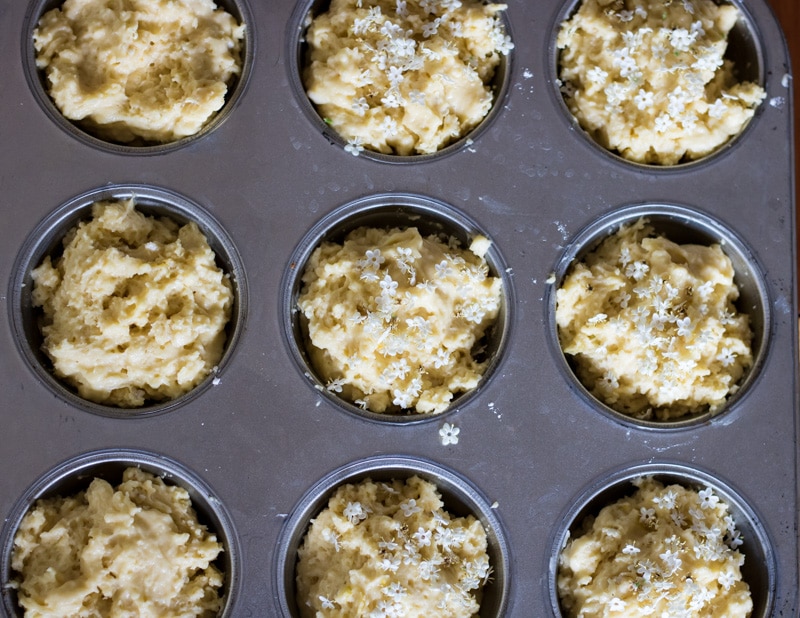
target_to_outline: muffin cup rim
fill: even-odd
[[[285,582],[288,574],[295,578],[297,557],[295,551],[301,543],[314,516],[323,509],[334,492],[343,485],[372,477],[373,472],[396,474],[398,479],[418,475],[433,483],[441,494],[448,493],[456,495],[474,509],[472,514],[482,525],[487,535],[487,549],[492,536],[497,540],[496,550],[502,565],[492,565],[496,573],[502,567],[503,583],[499,590],[498,618],[509,606],[512,558],[506,530],[500,515],[483,492],[472,480],[448,466],[430,458],[401,454],[384,454],[365,457],[348,462],[326,473],[305,490],[297,500],[281,526],[272,563],[274,583],[276,587],[275,601],[279,614],[287,618],[296,617],[297,613],[292,610],[294,599],[288,598]],[[440,480],[447,484],[446,492],[442,491]]]
[[[766,99],[755,107],[753,117],[748,120],[738,134],[731,136],[711,152],[696,159],[669,165],[638,162],[626,158],[614,150],[610,150],[598,143],[590,133],[584,129],[568,107],[559,86],[560,78],[560,50],[555,43],[562,23],[571,17],[585,0],[564,0],[552,20],[551,34],[547,41],[547,49],[543,57],[547,59],[546,76],[547,88],[551,101],[563,125],[568,132],[579,137],[578,141],[585,144],[586,149],[615,167],[628,172],[662,175],[677,175],[694,173],[734,153],[748,133],[756,128],[764,112]],[[759,78],[756,83],[766,91],[769,78],[767,71],[768,64],[766,59],[767,51],[760,43],[763,39],[757,22],[742,0],[712,0],[717,4],[726,4],[735,6],[739,12],[737,23],[743,22],[747,30],[752,33],[756,52]]]
[[[32,0],[25,12],[21,41],[21,65],[29,90],[41,111],[65,134],[86,146],[98,151],[125,156],[141,157],[163,155],[186,147],[204,138],[224,124],[241,101],[249,87],[256,56],[256,35],[255,20],[248,0],[229,0],[230,4],[235,6],[241,17],[240,24],[245,25],[240,72],[228,87],[223,105],[211,115],[196,133],[162,143],[152,143],[136,146],[104,139],[80,127],[77,121],[70,120],[63,115],[42,83],[42,70],[36,66],[36,55],[33,43],[33,34],[50,0]],[[216,7],[227,10],[220,4],[226,0],[214,0]],[[52,8],[60,7],[64,0],[59,0]]]
[[[726,423],[740,414],[745,400],[760,379],[770,350],[775,325],[771,314],[772,292],[764,270],[756,255],[741,235],[715,216],[692,206],[671,202],[654,200],[614,207],[595,217],[572,236],[558,256],[552,271],[552,282],[545,289],[544,306],[548,345],[561,374],[568,380],[570,390],[592,409],[625,428],[641,431],[670,432],[694,430],[709,423],[717,424]],[[730,393],[718,411],[694,414],[668,421],[644,420],[620,412],[596,398],[577,378],[560,344],[555,316],[556,308],[556,294],[573,264],[583,255],[591,251],[601,242],[618,231],[622,225],[633,223],[641,218],[669,220],[717,239],[725,254],[731,259],[727,247],[734,245],[735,253],[743,256],[752,269],[754,282],[760,298],[764,324],[760,342],[755,340],[758,333],[753,332],[754,340],[759,346],[752,365],[740,381],[736,392]]]
[[[231,363],[239,346],[239,341],[246,326],[248,306],[248,282],[243,260],[232,238],[224,227],[209,209],[181,193],[155,185],[140,183],[119,183],[93,188],[65,200],[39,220],[23,240],[14,260],[13,273],[9,280],[8,303],[9,319],[16,348],[24,363],[39,381],[56,396],[81,411],[117,419],[143,419],[174,411],[207,391]],[[230,268],[219,266],[231,281],[234,301],[228,325],[230,329],[222,355],[212,371],[190,390],[173,399],[148,404],[133,409],[94,402],[80,396],[40,362],[27,337],[25,326],[23,302],[24,290],[31,286],[30,273],[47,256],[52,254],[46,250],[48,244],[58,246],[66,233],[84,219],[81,212],[90,212],[93,204],[99,201],[134,199],[137,209],[142,205],[136,198],[145,198],[144,210],[161,207],[174,220],[196,223],[211,245],[217,242],[224,248],[224,255],[214,252],[217,260],[230,260]]]
[[[384,423],[393,426],[411,426],[445,419],[470,403],[499,372],[507,357],[513,328],[515,295],[513,283],[506,260],[500,249],[478,222],[461,210],[439,199],[418,193],[397,191],[371,194],[354,199],[333,209],[308,227],[289,257],[281,279],[279,297],[282,326],[281,332],[284,345],[303,381],[308,383],[330,404],[339,410],[353,415],[367,422]],[[492,254],[492,260],[486,259],[487,263],[496,266],[495,276],[502,280],[502,300],[495,326],[502,325],[495,357],[489,360],[477,386],[469,391],[456,394],[448,407],[440,413],[423,413],[403,414],[381,413],[365,410],[328,391],[317,375],[309,360],[303,356],[301,342],[296,339],[295,326],[300,318],[296,303],[304,270],[310,256],[331,231],[338,227],[349,228],[346,224],[366,214],[385,212],[390,216],[393,212],[400,216],[431,216],[431,220],[464,233],[468,238],[480,235],[490,239],[491,245],[487,255]],[[352,229],[363,227],[355,224]]]
[[[651,476],[658,480],[666,476],[671,484],[680,484],[687,488],[702,485],[712,488],[729,506],[741,512],[757,538],[754,542],[763,550],[767,583],[762,614],[753,614],[754,618],[767,618],[774,606],[777,586],[777,560],[773,542],[768,530],[762,523],[764,519],[758,510],[726,477],[715,474],[708,468],[671,459],[645,461],[638,461],[627,465],[622,464],[595,476],[573,495],[568,506],[562,510],[550,536],[550,552],[546,559],[546,587],[553,614],[557,618],[564,616],[561,610],[557,586],[558,563],[561,552],[569,537],[570,528],[579,523],[578,518],[589,505],[606,491],[627,484],[638,478]],[[611,504],[606,502],[600,509]],[[737,521],[737,528],[742,523]]]
[[[93,469],[104,464],[118,464],[125,467],[137,467],[153,474],[171,485],[180,487],[203,496],[203,507],[209,511],[218,522],[205,522],[207,529],[216,536],[225,553],[229,554],[230,573],[224,573],[225,587],[222,610],[218,618],[233,618],[241,587],[241,548],[232,516],[223,502],[215,497],[216,493],[211,485],[191,468],[173,457],[147,449],[128,447],[108,447],[85,451],[61,460],[37,476],[18,497],[0,530],[0,577],[2,581],[2,604],[0,608],[8,612],[9,617],[20,616],[18,604],[12,603],[11,589],[8,585],[12,575],[11,564],[15,535],[24,517],[39,499],[52,495],[63,495],[53,491],[58,485],[72,477],[90,476]],[[192,508],[197,512],[197,504],[192,497]]]

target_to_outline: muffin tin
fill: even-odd
[[[320,125],[298,87],[304,17],[312,2],[236,2],[227,5],[246,18],[245,69],[226,110],[201,135],[171,145],[134,148],[108,145],[65,123],[44,98],[31,58],[30,32],[47,2],[2,2],[0,96],[5,146],[0,154],[5,215],[0,252],[5,309],[0,341],[3,382],[0,510],[5,518],[0,537],[3,615],[20,616],[8,579],[11,541],[20,517],[35,497],[79,486],[87,473],[113,477],[124,463],[140,465],[192,489],[201,517],[226,540],[226,616],[297,616],[292,590],[293,552],[303,527],[335,485],[346,479],[418,473],[437,480],[454,510],[476,510],[489,531],[496,573],[482,616],[559,616],[553,581],[557,554],[572,520],[623,491],[628,480],[641,473],[709,485],[730,501],[746,540],[746,574],[757,601],[754,616],[798,616],[797,344],[791,77],[783,36],[765,0],[736,1],[743,12],[741,71],[760,80],[768,95],[742,135],[703,161],[666,169],[632,164],[598,148],[569,117],[556,85],[555,31],[574,1],[509,2],[505,23],[515,45],[499,79],[497,107],[479,131],[438,155],[403,159],[348,154]],[[177,402],[128,414],[85,403],[50,377],[30,305],[30,270],[84,212],[90,197],[133,195],[148,209],[198,221],[236,285],[237,301],[224,360],[202,386]],[[355,219],[384,223],[398,219],[454,228],[464,239],[481,232],[494,241],[488,262],[506,284],[502,318],[489,339],[490,370],[476,391],[460,398],[443,415],[389,420],[366,414],[326,393],[304,362],[293,305],[301,263],[320,238],[342,233]],[[642,213],[689,237],[723,241],[744,290],[740,308],[753,316],[756,364],[742,389],[720,414],[670,426],[638,423],[613,415],[577,385],[556,340],[553,295],[570,261],[627,217]],[[438,432],[446,421],[460,428],[458,444],[443,445]]]

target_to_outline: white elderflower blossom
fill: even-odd
[[[360,153],[364,151],[363,140],[359,137],[354,137],[348,141],[344,148],[348,152],[354,156],[358,156]]]
[[[645,91],[644,89],[640,89],[638,93],[634,98],[634,103],[639,110],[642,111],[649,109],[653,106],[654,96],[652,92]]]
[[[445,446],[458,444],[460,429],[454,425],[446,422],[440,429],[439,432],[441,443]]]

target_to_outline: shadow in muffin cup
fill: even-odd
[[[24,612],[18,602],[16,590],[8,584],[18,575],[11,567],[15,536],[24,517],[39,499],[70,496],[87,489],[93,479],[98,478],[105,480],[115,487],[121,482],[124,469],[136,467],[163,479],[166,484],[183,488],[188,492],[199,522],[215,535],[223,550],[213,563],[223,575],[223,584],[220,594],[224,604],[218,618],[233,618],[240,587],[241,569],[241,555],[238,538],[226,508],[215,496],[213,490],[198,476],[176,461],[156,453],[135,449],[103,449],[82,454],[60,463],[35,481],[16,502],[3,527],[1,541],[2,561],[0,565],[0,579],[2,583],[2,606],[8,618],[23,618]]]
[[[668,430],[691,429],[709,422],[720,422],[743,401],[759,377],[767,355],[771,332],[771,316],[769,295],[764,275],[752,252],[740,237],[717,220],[693,208],[667,204],[647,204],[621,208],[602,216],[576,235],[564,252],[555,268],[553,285],[548,286],[545,305],[548,315],[550,346],[565,379],[590,407],[627,426],[651,430]],[[607,238],[618,232],[621,226],[633,224],[641,218],[647,219],[655,232],[678,244],[694,244],[706,246],[719,244],[723,252],[731,261],[734,271],[734,284],[738,287],[740,295],[735,305],[737,311],[748,316],[753,336],[751,344],[753,363],[737,384],[737,388],[715,412],[704,410],[671,420],[656,420],[638,419],[615,409],[596,398],[578,378],[573,361],[561,350],[556,319],[556,295],[573,265],[582,261]]]
[[[725,482],[711,474],[679,463],[658,463],[638,464],[611,473],[595,481],[585,489],[560,519],[561,523],[556,530],[549,559],[548,580],[549,595],[555,617],[568,616],[562,609],[557,586],[559,556],[569,539],[579,537],[586,518],[596,516],[604,507],[633,494],[637,489],[631,482],[638,478],[651,477],[665,485],[677,484],[691,489],[700,490],[709,487],[729,507],[728,512],[733,518],[737,529],[741,532],[743,543],[739,549],[746,559],[741,569],[742,578],[749,586],[753,602],[752,618],[769,618],[773,606],[777,579],[777,570],[775,554],[771,541],[757,513],[740,495]]]
[[[299,107],[309,121],[331,145],[344,149],[347,143],[323,118],[307,94],[303,79],[303,72],[310,63],[309,58],[310,52],[305,39],[306,31],[315,17],[328,11],[331,0],[305,0],[297,3],[288,25],[286,54],[289,82]],[[502,112],[504,104],[509,92],[512,75],[514,49],[507,55],[500,55],[500,62],[491,81],[487,84],[493,93],[492,107],[477,126],[434,153],[405,155],[382,153],[364,148],[357,157],[384,163],[399,164],[417,164],[435,161],[463,150],[468,147],[488,129]],[[507,14],[504,10],[499,16],[507,35],[514,40]]]
[[[483,587],[479,616],[483,618],[500,618],[506,614],[510,585],[510,552],[501,523],[493,508],[483,494],[468,481],[453,471],[429,460],[405,456],[386,455],[359,460],[332,471],[307,491],[287,518],[281,531],[275,556],[274,573],[276,580],[278,610],[284,618],[298,618],[300,614],[297,606],[296,579],[297,552],[313,519],[324,509],[338,487],[347,484],[354,484],[369,479],[375,482],[386,482],[407,479],[414,475],[435,485],[441,495],[444,509],[455,517],[473,516],[482,524],[487,536],[487,551],[493,575]]]
[[[495,322],[473,348],[473,357],[487,364],[476,389],[455,395],[444,412],[419,414],[405,411],[398,413],[377,413],[363,409],[329,391],[310,359],[307,320],[298,307],[298,300],[303,286],[302,277],[313,252],[323,242],[342,243],[349,233],[361,227],[388,229],[416,227],[424,238],[431,235],[457,238],[463,249],[468,249],[472,240],[477,236],[489,238],[474,221],[444,202],[419,195],[404,193],[379,194],[358,199],[339,208],[327,215],[309,230],[291,256],[281,287],[282,318],[286,343],[298,368],[316,390],[339,408],[371,421],[405,424],[437,420],[458,407],[463,406],[477,393],[481,391],[496,372],[508,343],[513,303],[513,289],[506,263],[494,241],[484,256],[491,276],[501,278],[502,295],[499,312]]]
[[[223,106],[211,116],[197,133],[163,143],[139,139],[128,143],[115,142],[104,137],[88,124],[78,120],[72,121],[65,117],[58,108],[49,94],[49,84],[45,72],[36,66],[36,52],[34,46],[34,34],[40,19],[46,12],[61,7],[65,0],[36,0],[28,7],[22,31],[22,59],[26,80],[37,102],[45,114],[60,128],[74,138],[91,147],[104,151],[130,155],[155,155],[167,153],[187,146],[201,139],[218,128],[230,117],[247,88],[251,76],[255,55],[254,20],[246,0],[215,0],[216,5],[233,16],[239,24],[245,24],[245,31],[240,50],[241,70],[228,84]]]
[[[570,110],[561,89],[560,72],[560,52],[556,43],[561,24],[571,18],[579,9],[584,0],[568,0],[559,10],[554,21],[549,45],[548,80],[551,85],[550,94],[571,134],[578,134],[591,150],[603,157],[607,157],[619,164],[650,173],[661,173],[693,171],[706,164],[714,162],[720,157],[735,150],[755,123],[765,102],[756,107],[754,117],[750,119],[737,135],[732,136],[713,151],[695,159],[684,159],[673,165],[663,165],[629,160],[615,150],[609,150],[600,143],[596,137],[582,127]],[[754,20],[741,0],[714,0],[718,5],[733,4],[738,10],[740,16],[728,35],[728,44],[723,59],[734,62],[734,75],[738,82],[751,82],[765,88],[766,73],[762,38]]]
[[[139,418],[174,410],[198,396],[213,385],[230,361],[243,331],[247,305],[247,285],[242,261],[234,244],[225,231],[209,212],[183,196],[167,190],[147,185],[122,184],[108,186],[88,191],[65,202],[38,224],[25,240],[15,262],[8,295],[10,316],[15,342],[23,358],[39,380],[59,398],[84,411],[115,418]],[[81,222],[91,220],[93,204],[99,201],[133,199],[137,210],[147,216],[167,217],[180,224],[194,222],[205,236],[215,255],[217,266],[228,275],[233,291],[233,302],[230,319],[225,329],[226,339],[223,352],[214,371],[188,392],[174,399],[162,401],[149,401],[137,408],[126,408],[93,402],[83,398],[70,386],[55,376],[52,362],[42,348],[44,339],[41,330],[42,308],[33,306],[33,288],[32,271],[41,264],[46,256],[55,259],[63,253],[62,241],[67,233]]]

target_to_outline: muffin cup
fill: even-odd
[[[756,382],[767,355],[771,331],[771,305],[767,285],[761,268],[747,245],[721,222],[697,210],[683,206],[664,204],[646,204],[625,207],[602,216],[576,235],[564,252],[555,268],[552,285],[548,287],[545,305],[549,314],[549,340],[562,374],[576,392],[594,409],[627,426],[651,430],[673,430],[694,428],[709,422],[719,422],[732,408],[740,408],[751,386]],[[633,223],[644,217],[658,233],[679,244],[719,245],[731,261],[735,272],[734,281],[741,293],[735,304],[738,311],[749,316],[753,337],[752,341],[753,363],[740,381],[738,390],[729,396],[720,409],[714,412],[706,411],[666,421],[638,419],[618,411],[598,400],[577,378],[570,361],[561,349],[556,321],[556,291],[560,289],[572,265],[580,262],[608,237],[614,234],[623,226]]]
[[[309,121],[329,143],[343,149],[347,143],[320,115],[312,101],[308,97],[303,81],[303,72],[308,64],[309,51],[305,39],[305,34],[314,17],[326,12],[330,5],[330,0],[303,0],[297,3],[289,23],[286,53],[289,82],[297,102],[303,113]],[[417,164],[437,160],[460,151],[468,147],[484,133],[501,113],[510,88],[512,76],[513,50],[507,55],[502,55],[494,76],[489,85],[494,94],[493,104],[490,110],[477,126],[453,142],[433,153],[405,155],[387,154],[365,149],[359,153],[359,157],[378,162],[400,164]],[[503,11],[499,16],[503,24],[506,34],[514,40],[507,14]]]
[[[742,535],[743,543],[739,550],[746,558],[741,570],[743,579],[749,585],[753,602],[752,618],[769,618],[773,607],[777,576],[776,558],[772,543],[757,513],[731,486],[712,474],[681,463],[664,462],[660,463],[637,464],[612,472],[589,485],[560,519],[561,523],[556,531],[549,559],[549,571],[548,586],[554,616],[563,617],[557,587],[557,580],[559,556],[569,539],[576,537],[586,516],[595,516],[606,506],[634,493],[633,479],[650,476],[665,485],[677,484],[694,489],[712,488],[715,494],[728,505],[729,511]]]
[[[687,161],[682,160],[674,165],[663,165],[637,162],[627,159],[614,150],[610,150],[598,143],[592,135],[582,127],[570,110],[561,91],[560,70],[560,52],[556,43],[561,24],[571,18],[581,7],[583,0],[569,0],[560,9],[553,24],[549,46],[548,81],[551,85],[550,94],[555,106],[559,109],[571,134],[578,134],[594,153],[623,165],[647,173],[665,173],[692,170],[736,149],[753,124],[757,121],[760,112],[766,102],[757,107],[754,116],[742,129],[738,134],[733,136],[710,153],[699,158]],[[728,45],[723,59],[734,61],[734,74],[739,82],[752,82],[764,88],[767,74],[761,35],[753,18],[741,0],[714,0],[719,4],[731,4],[739,10],[739,19],[728,35]]]
[[[274,566],[279,614],[285,618],[297,618],[295,575],[298,549],[302,543],[311,522],[326,506],[336,489],[341,485],[360,482],[368,478],[376,482],[406,479],[415,475],[436,485],[441,495],[445,510],[457,517],[472,515],[481,522],[487,535],[487,551],[492,569],[492,578],[484,585],[479,617],[492,618],[504,616],[507,607],[511,576],[510,567],[510,550],[506,543],[502,524],[487,499],[471,483],[448,469],[428,460],[402,456],[385,455],[356,461],[334,470],[312,486],[297,504],[284,524],[278,542]]]
[[[170,191],[146,185],[122,184],[94,189],[66,201],[37,225],[24,242],[16,260],[8,294],[10,318],[17,346],[25,361],[42,383],[60,398],[85,411],[116,418],[130,418],[151,415],[172,410],[195,398],[212,385],[231,359],[244,326],[247,303],[247,286],[242,261],[231,239],[210,213],[186,198]],[[33,306],[32,297],[33,283],[31,272],[40,265],[46,256],[56,257],[63,252],[62,241],[65,235],[81,221],[91,219],[92,206],[95,202],[107,200],[126,200],[131,198],[135,200],[137,210],[148,216],[166,216],[179,223],[195,222],[206,237],[216,256],[217,265],[230,277],[234,298],[231,317],[226,328],[226,340],[224,352],[214,371],[190,391],[172,400],[148,403],[139,408],[124,408],[92,402],[81,397],[70,387],[54,376],[52,363],[42,349],[43,339],[39,324],[42,310]]]
[[[404,193],[375,195],[358,199],[331,212],[310,229],[293,253],[283,277],[281,299],[285,340],[298,367],[314,388],[340,408],[369,420],[404,424],[440,419],[449,412],[463,405],[489,381],[501,362],[509,337],[513,291],[510,277],[499,249],[493,242],[485,256],[491,275],[502,279],[502,299],[496,322],[476,345],[486,347],[481,355],[489,361],[476,389],[455,396],[446,410],[442,413],[412,414],[377,413],[362,409],[328,391],[312,364],[306,346],[308,324],[296,304],[302,288],[302,277],[310,256],[322,242],[342,242],[347,234],[360,227],[385,228],[401,228],[416,227],[422,236],[443,235],[456,237],[464,248],[468,248],[472,239],[479,235],[489,238],[471,219],[443,202],[423,196]]]
[[[234,16],[239,24],[245,24],[245,34],[241,47],[241,71],[228,86],[224,106],[210,117],[204,126],[195,134],[164,143],[141,140],[130,144],[119,143],[95,135],[80,122],[67,119],[56,106],[50,95],[47,77],[36,65],[36,54],[33,42],[34,33],[43,14],[62,5],[65,0],[34,0],[27,11],[22,32],[22,56],[26,80],[37,102],[47,116],[68,134],[87,145],[100,150],[130,155],[154,155],[166,153],[186,146],[202,138],[224,123],[231,114],[247,88],[254,62],[256,37],[253,29],[255,23],[246,0],[215,0],[217,6]]]
[[[134,449],[105,449],[85,453],[71,458],[59,464],[36,480],[18,500],[6,519],[2,532],[0,550],[2,554],[0,577],[2,581],[2,607],[7,618],[22,618],[24,612],[18,603],[16,590],[8,585],[15,575],[11,568],[15,536],[24,517],[37,500],[59,496],[66,497],[86,489],[94,478],[102,478],[114,486],[121,482],[124,469],[131,467],[137,467],[163,479],[167,484],[182,487],[188,492],[199,522],[215,533],[224,550],[214,563],[224,575],[222,594],[223,606],[218,618],[234,617],[241,575],[239,542],[231,518],[224,505],[216,498],[213,490],[199,477],[176,461],[156,453]]]

